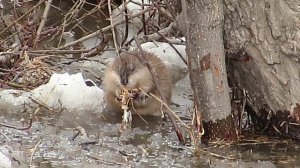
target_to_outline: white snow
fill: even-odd
[[[29,92],[22,91],[18,90],[14,90],[10,89],[1,91],[0,96],[0,105],[6,107],[7,112],[14,112],[26,110],[24,108],[31,106],[36,105],[35,103],[31,102],[31,98],[46,105],[52,109],[59,110],[64,107],[68,112],[77,111],[98,111],[103,109],[104,103],[104,98],[103,100],[104,93],[102,89],[95,86],[87,86],[83,77],[81,73],[73,74],[71,75],[66,73],[64,74],[53,74],[47,84],[38,87]]]
[[[50,79],[48,83],[37,88],[32,91],[34,97],[48,105],[50,107],[57,109],[62,105],[64,107],[69,111],[78,110],[96,110],[100,108],[103,103],[103,90],[95,86],[86,86],[85,82],[81,73],[70,75],[67,73],[63,74],[53,74]]]
[[[174,84],[181,79],[182,79],[187,75],[188,69],[187,71],[187,66],[173,48],[168,43],[164,42],[149,42],[141,44],[141,46],[144,50],[154,54],[161,58],[162,60],[167,66],[170,70],[172,74]],[[176,48],[183,58],[186,58],[185,45],[174,45],[176,44],[172,45]],[[135,48],[133,47],[130,49],[132,50]]]

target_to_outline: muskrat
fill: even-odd
[[[160,116],[162,107],[160,102],[156,99],[148,95],[151,93],[160,98],[159,91],[160,90],[162,98],[166,104],[170,103],[172,84],[171,74],[161,59],[155,55],[151,53],[143,51],[143,54],[136,50],[134,51],[121,53],[112,63],[107,66],[105,73],[103,82],[105,91],[105,100],[107,104],[109,109],[118,112],[122,112],[121,106],[120,102],[116,101],[120,95],[122,88],[135,89],[139,89],[144,92],[139,92],[137,96],[133,100],[133,108],[132,112],[141,115],[149,115]],[[146,65],[140,62],[139,56],[143,56],[151,68],[154,76],[157,78],[157,87],[149,70]]]

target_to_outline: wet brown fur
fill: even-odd
[[[106,70],[103,82],[105,90],[105,99],[108,106],[111,110],[115,111],[122,112],[120,103],[116,102],[115,98],[120,96],[121,90],[124,86],[121,81],[127,82],[129,83],[125,86],[129,89],[141,89],[147,93],[152,93],[158,97],[159,97],[158,88],[159,86],[161,91],[162,96],[167,102],[165,103],[169,104],[170,103],[172,83],[171,80],[171,74],[166,68],[165,64],[158,57],[151,53],[145,52],[143,54],[149,64],[152,68],[153,74],[157,78],[158,82],[158,87],[155,86],[153,79],[146,65],[140,62],[136,55],[141,54],[141,53],[137,51],[133,51],[130,53],[123,53],[110,64],[108,66]],[[155,99],[151,97],[142,100],[134,100],[134,109],[137,111],[130,110],[137,113],[141,115],[154,115],[158,116],[161,115],[161,104]]]

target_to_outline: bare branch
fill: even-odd
[[[111,29],[113,37],[113,40],[117,55],[119,56],[120,55],[119,51],[118,47],[119,49],[118,44],[116,38],[115,30],[114,29],[115,25],[114,27],[114,22],[112,16],[111,4],[111,0],[108,0],[108,6],[110,18],[111,25]]]
[[[52,2],[52,0],[48,0],[46,4],[46,6],[42,16],[42,19],[38,28],[36,37],[34,42],[34,46],[36,46],[36,44],[40,37],[42,30],[43,29],[47,19],[47,17],[49,13]]]
[[[42,4],[47,0],[41,0],[39,3],[34,6],[24,14],[8,26],[0,32],[0,36],[1,35],[16,24],[18,22],[24,18],[24,17],[28,15]]]
[[[81,38],[73,42],[69,43],[57,48],[57,50],[67,48],[67,47],[75,45],[84,41],[88,39],[96,36],[109,31],[110,30],[111,30],[112,25],[108,25],[110,26],[107,26],[99,30],[98,30],[95,32]],[[131,16],[133,17],[130,18],[134,18],[140,16],[142,14],[150,11],[154,9],[148,8],[146,8],[146,9]],[[116,26],[124,23],[125,22],[125,18],[124,20],[116,21],[113,26]]]

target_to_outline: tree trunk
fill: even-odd
[[[227,74],[225,66],[225,56],[223,42],[223,29],[224,25],[223,8],[223,0],[191,0],[187,1],[182,1],[184,18],[186,22],[185,33],[187,41],[187,47],[186,49],[188,57],[188,63],[192,88],[193,90],[195,108],[202,112],[202,116],[204,123],[204,128],[205,132],[204,136],[205,140],[213,140],[220,139],[229,140],[236,139],[237,136],[231,112],[231,107],[229,95],[229,89],[227,79]]]
[[[252,119],[257,127],[255,128],[265,131],[269,130],[294,139],[300,139],[300,131],[299,127],[300,115],[300,76],[299,78],[300,70],[299,62],[300,50],[300,0],[267,0],[263,1],[259,0],[225,0],[226,9],[225,18],[226,18],[225,29],[225,41],[227,52],[227,56],[230,57],[229,63],[230,73],[234,80],[233,84],[237,84],[240,87],[247,90],[249,94],[247,103],[250,110],[248,110],[253,117]]]

